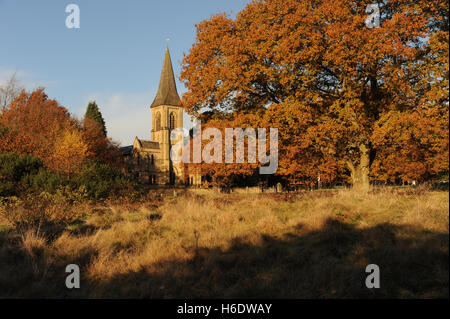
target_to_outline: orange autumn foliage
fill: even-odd
[[[0,119],[0,123],[8,129],[7,133],[3,136],[0,145],[0,152],[11,152],[23,155],[32,155],[41,159],[46,167],[57,171],[59,167],[54,160],[54,153],[57,143],[60,139],[67,131],[72,132],[78,129],[77,121],[71,117],[68,111],[55,100],[49,99],[42,88],[30,93],[23,92],[11,103],[10,108],[5,110]]]
[[[249,163],[248,156],[248,138],[244,138],[243,148],[243,163],[236,163],[236,153],[237,147],[235,138],[233,138],[233,163],[226,163],[225,153],[226,151],[226,139],[225,128],[241,128],[244,130],[247,128],[254,128],[257,118],[250,114],[242,114],[235,118],[230,118],[226,116],[213,117],[207,121],[202,123],[202,164],[191,164],[191,167],[196,167],[200,169],[202,176],[206,176],[205,185],[210,185],[228,188],[233,185],[247,184],[252,182],[252,178],[256,173],[256,169],[260,166],[256,163]],[[214,128],[219,130],[220,136],[212,136],[208,138],[203,131],[208,128]],[[213,156],[215,151],[219,151],[218,157],[220,158],[220,162],[205,163],[206,156]],[[220,145],[217,149],[209,149],[207,145],[211,143],[213,140],[217,141],[221,136]]]
[[[313,187],[317,184],[319,176],[322,185],[334,185],[338,183],[344,183],[348,182],[344,174],[345,170],[345,162],[337,159],[327,146],[316,140],[316,132],[312,130],[315,118],[318,116],[317,112],[310,106],[305,103],[295,101],[286,103],[274,104],[264,113],[261,125],[265,127],[271,127],[278,128],[279,132],[279,167],[276,175],[288,181],[291,186],[298,187]]]
[[[441,0],[393,0],[380,5],[381,15],[381,27],[370,29],[366,27],[366,7],[374,1],[294,0],[254,0],[233,19],[225,14],[220,14],[198,24],[196,41],[182,62],[181,78],[187,89],[182,99],[186,109],[191,114],[197,115],[205,110],[230,114],[236,118],[242,113],[253,114],[270,125],[277,125],[284,129],[281,137],[280,173],[304,183],[311,183],[315,174],[322,173],[330,181],[340,178],[344,170],[348,170],[353,186],[367,190],[371,176],[375,179],[381,178],[378,174],[398,174],[392,170],[382,172],[376,168],[386,157],[377,138],[383,122],[394,111],[405,115],[419,108],[438,108],[448,111],[448,1]],[[398,138],[391,134],[392,142],[402,148],[415,148],[422,153],[418,158],[429,161],[431,157],[425,155],[430,144],[422,143],[415,147],[413,142]],[[432,145],[439,144],[439,149],[448,156],[448,134],[435,134]],[[431,126],[440,127],[439,112],[429,112],[425,121]],[[435,164],[425,163],[426,176],[431,176],[437,168]],[[408,179],[414,169],[414,165],[401,173]],[[419,134],[428,134],[428,130],[421,130]]]
[[[104,134],[103,129],[95,120],[88,118],[84,118],[82,124],[82,133],[83,141],[87,144],[88,152],[91,156],[93,158],[102,163],[108,164],[117,168],[122,168],[123,164],[118,144],[114,142]]]
[[[117,145],[105,136],[98,124],[91,120],[87,119],[82,124],[70,115],[67,109],[63,107],[55,100],[49,99],[42,88],[30,93],[23,91],[0,116],[0,127],[2,127],[2,134],[0,142],[0,152],[10,152],[25,155],[32,155],[41,159],[45,166],[50,169],[64,174],[69,177],[75,174],[86,160],[95,160],[99,162],[121,167],[121,159]]]
[[[448,128],[449,118],[448,108],[444,114],[435,109],[423,109],[419,108],[409,113],[394,111],[382,117],[373,133],[373,140],[374,146],[377,151],[377,155],[372,168],[372,173],[377,180],[394,182],[398,181],[410,183],[414,181],[422,182],[439,178],[439,174],[449,169],[449,132]]]

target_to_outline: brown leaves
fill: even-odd
[[[87,153],[90,157],[95,159],[102,163],[106,163],[114,166],[119,168],[123,166],[122,165],[120,153],[118,145],[104,135],[102,126],[100,126],[95,120],[88,118],[84,118],[82,125],[82,136],[83,140],[86,144],[88,149]]]
[[[408,113],[420,106],[438,108],[444,113],[448,106],[448,3],[443,0],[394,0],[381,5],[381,27],[369,29],[365,26],[366,7],[374,1],[297,0],[264,0],[252,2],[233,19],[221,14],[198,24],[197,40],[182,62],[181,78],[188,90],[183,97],[187,112],[196,114],[206,108],[221,112],[225,111],[237,117],[244,113],[254,114],[268,125],[279,125],[280,131],[282,160],[281,171],[298,177],[316,173],[319,166],[330,173],[333,166],[335,177],[340,175],[340,162],[349,162],[353,167],[359,165],[362,160],[359,148],[371,148],[372,142],[382,147],[378,140],[371,140],[380,134],[378,121],[393,111],[405,112],[401,117],[408,118]],[[427,162],[431,158],[425,153],[433,151],[430,144],[400,138],[396,141],[394,131],[389,131],[391,142],[406,149],[417,147],[415,152],[424,162],[423,176],[432,173],[436,166]],[[440,127],[441,123],[439,114],[425,116],[429,126]],[[448,134],[443,134],[434,143],[440,144],[444,153],[448,154]],[[303,105],[309,107],[310,119],[301,114]],[[417,134],[429,134],[429,130],[419,130]],[[386,160],[387,149],[378,161]],[[298,119],[300,127],[293,126]],[[405,123],[397,127],[403,130]]]
[[[88,119],[81,125],[76,119],[72,118],[67,109],[59,105],[58,101],[49,99],[42,88],[30,93],[22,92],[0,116],[0,125],[6,128],[6,132],[2,134],[0,145],[0,152],[10,152],[25,155],[32,155],[41,159],[46,167],[64,174],[69,177],[76,173],[85,160],[93,158],[101,162],[119,165],[118,147],[105,137],[100,126],[95,121]]]
[[[52,167],[51,158],[55,143],[65,130],[75,130],[77,127],[77,122],[73,119],[65,108],[59,105],[57,101],[48,99],[43,89],[38,89],[31,93],[22,92],[11,104],[10,108],[5,111],[0,119],[1,123],[10,129],[5,139],[0,144],[0,151],[32,155],[40,158],[46,166]]]
[[[449,163],[449,133],[448,129],[449,117],[448,109],[443,115],[438,109],[423,109],[419,108],[409,113],[393,111],[383,116],[377,124],[372,137],[377,156],[372,168],[372,174],[379,180],[395,182],[396,179],[409,182],[415,181],[424,181],[437,178],[441,172],[448,171]]]

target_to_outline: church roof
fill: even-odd
[[[129,146],[121,147],[120,150],[123,154],[124,155],[130,155],[133,147],[132,145]]]
[[[159,142],[144,140],[138,139],[138,141],[140,144],[142,148],[147,149],[159,149]]]
[[[171,59],[168,47],[166,47],[165,55],[159,84],[158,91],[154,100],[150,107],[155,107],[161,105],[179,106],[181,101],[177,92],[175,79],[173,71]]]

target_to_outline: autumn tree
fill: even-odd
[[[331,155],[324,154],[312,144],[313,138],[309,137],[308,127],[314,117],[312,109],[304,104],[295,101],[291,103],[274,104],[265,112],[246,113],[240,112],[235,115],[219,113],[215,114],[211,113],[201,114],[202,124],[202,164],[191,164],[191,166],[200,167],[202,175],[206,177],[205,183],[222,188],[237,186],[261,184],[266,185],[273,185],[280,181],[291,188],[309,188],[317,186],[319,177],[322,184],[332,184],[348,182],[344,176],[345,168],[345,163],[336,159]],[[278,140],[279,146],[277,171],[274,175],[264,176],[259,175],[259,168],[262,164],[257,161],[253,163],[249,161],[250,136],[245,135],[242,144],[237,143],[237,138],[233,137],[232,144],[233,154],[233,163],[227,163],[225,158],[226,142],[226,129],[241,129],[244,134],[247,129],[266,128],[266,150],[270,154],[269,131],[271,127],[279,129]],[[236,160],[237,151],[243,146],[243,158],[241,163]],[[211,136],[206,135],[207,129],[214,129],[218,133]],[[255,138],[254,145],[258,148],[257,134],[259,130],[255,129]],[[212,143],[216,138],[220,138],[220,143],[214,147]],[[258,151],[254,150],[256,157],[259,157]],[[192,144],[189,150],[193,150]]]
[[[109,140],[104,134],[101,126],[94,120],[90,118],[86,118],[83,120],[82,129],[83,139],[88,147],[90,153],[97,159],[102,162],[104,162],[108,155],[106,154],[108,149],[109,144]]]
[[[317,186],[319,182],[323,185],[333,185],[339,183],[347,183],[348,181],[345,175],[345,162],[335,157],[333,153],[328,153],[328,146],[317,143],[315,133],[309,128],[314,125],[314,121],[319,115],[315,109],[306,103],[298,101],[285,102],[273,104],[264,114],[262,120],[258,122],[261,127],[276,127],[279,131],[279,156],[278,168],[276,175],[285,180],[290,187],[296,187],[311,188]]]
[[[377,151],[377,155],[373,164],[372,171],[374,178],[380,181],[399,182],[406,182],[410,183],[414,181],[420,182],[437,180],[443,175],[448,177],[449,159],[449,148],[448,111],[442,115],[438,108],[424,109],[418,108],[409,112],[394,111],[385,115],[379,120],[372,136],[373,145]]]
[[[88,147],[83,140],[81,132],[76,129],[64,131],[58,138],[51,153],[51,166],[57,171],[63,174],[68,178],[69,178],[79,171],[85,161],[88,157]]]
[[[107,137],[107,132],[105,122],[101,113],[95,101],[89,103],[82,123],[83,140],[88,145],[88,153],[91,154],[94,159],[101,163],[105,163],[113,166],[117,168],[122,168],[123,166],[122,160],[118,144]]]
[[[78,122],[72,118],[66,108],[62,107],[56,100],[49,99],[42,88],[30,93],[22,91],[18,97],[11,103],[9,108],[4,111],[0,120],[0,124],[5,128],[0,143],[0,152],[11,152],[23,155],[32,155],[41,159],[46,167],[55,168],[52,158],[55,144],[67,129],[70,131],[78,129]]]
[[[190,142],[191,161],[195,161],[195,154],[198,151],[194,149],[193,141],[197,139],[200,140],[200,136],[194,134],[201,134],[201,149],[202,154],[201,163],[193,163],[189,165],[191,170],[195,167],[205,178],[204,184],[227,189],[233,186],[238,186],[246,184],[253,184],[257,182],[256,178],[258,165],[254,163],[249,162],[248,152],[249,148],[249,136],[243,136],[242,143],[238,142],[238,138],[234,134],[229,142],[232,147],[232,152],[233,163],[228,163],[226,159],[226,144],[227,142],[225,129],[230,128],[240,128],[244,130],[253,126],[254,122],[260,120],[252,114],[245,114],[235,117],[224,114],[217,114],[208,117],[208,120],[201,123],[201,131],[193,132],[192,138]],[[243,158],[237,161],[237,150],[242,151]]]
[[[84,120],[89,120],[89,119],[94,121],[100,126],[102,131],[105,137],[107,133],[105,122],[96,102],[95,101],[91,101],[88,105],[84,118]]]
[[[195,115],[206,109],[237,114],[241,112],[259,114],[274,112],[272,118],[306,106],[311,114],[302,129],[284,130],[284,138],[293,146],[283,151],[290,161],[304,163],[303,156],[314,156],[307,163],[330,162],[326,169],[344,163],[349,171],[354,187],[365,190],[369,187],[370,168],[379,151],[374,145],[374,134],[390,112],[409,112],[427,107],[429,101],[444,111],[448,109],[448,82],[438,80],[439,71],[448,67],[448,61],[438,53],[448,42],[448,2],[443,0],[394,0],[377,3],[381,13],[380,24],[373,28],[366,27],[366,8],[374,1],[292,0],[259,0],[251,3],[233,19],[224,14],[214,16],[198,25],[196,42],[183,60],[181,78],[188,90],[183,97],[186,110]],[[448,137],[444,136],[435,143],[448,144]],[[305,155],[300,150],[307,145],[309,154]],[[438,55],[438,60],[432,58],[433,53]],[[299,140],[298,133],[305,134]],[[427,147],[425,142],[419,148]]]

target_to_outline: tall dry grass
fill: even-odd
[[[167,199],[158,206],[145,203],[137,207],[114,205],[91,207],[85,218],[75,223],[55,238],[46,239],[32,231],[18,238],[14,232],[0,233],[0,295],[4,297],[112,297],[187,298],[202,297],[341,298],[356,297],[367,298],[378,297],[419,298],[448,297],[448,268],[449,194],[445,192],[383,190],[364,195],[348,191],[307,192],[299,194],[249,195],[198,194],[190,193]],[[370,263],[378,263],[382,272],[382,288],[375,291],[365,288],[365,266]],[[72,263],[80,265],[82,277],[81,289],[69,290],[64,287],[65,265]]]

